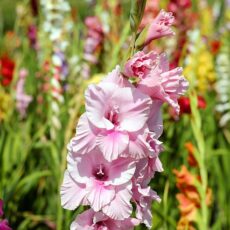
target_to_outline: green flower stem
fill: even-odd
[[[207,230],[208,228],[208,209],[206,203],[207,182],[207,171],[205,163],[205,143],[203,134],[201,128],[201,119],[199,111],[197,108],[197,94],[193,91],[191,91],[189,97],[190,97],[192,116],[191,122],[193,134],[195,138],[197,145],[197,152],[196,157],[197,159],[200,172],[201,179],[201,183],[199,188],[198,189],[201,201],[201,215],[199,227],[202,230]]]

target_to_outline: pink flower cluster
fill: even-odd
[[[90,16],[92,17],[87,17],[85,21],[85,24],[87,27],[88,28],[87,35],[84,46],[84,59],[90,62],[91,63],[96,64],[98,60],[97,59],[96,53],[98,49],[100,49],[104,38],[104,34],[103,30],[102,25],[98,17],[94,16]]]
[[[16,107],[19,113],[21,118],[25,118],[26,116],[26,111],[28,107],[32,100],[32,96],[26,94],[24,90],[25,81],[28,74],[28,71],[25,69],[21,69],[19,73],[19,79],[17,83],[16,90]]]
[[[168,70],[168,62],[165,54],[137,52],[125,65],[123,70],[118,66],[99,83],[90,85],[85,93],[85,105],[86,111],[80,118],[76,130],[76,135],[71,140],[68,146],[67,167],[61,189],[61,202],[63,207],[72,211],[81,205],[90,206],[90,208],[78,216],[71,225],[71,230],[84,229],[133,229],[136,225],[143,223],[150,229],[152,224],[151,204],[153,200],[160,201],[159,196],[151,188],[149,184],[155,173],[163,170],[159,155],[162,150],[162,144],[159,140],[163,130],[161,107],[165,101],[172,106],[177,113],[179,113],[178,97],[186,92],[188,83],[182,75],[182,68]]]

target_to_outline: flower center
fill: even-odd
[[[108,110],[105,117],[109,120],[109,121],[116,126],[119,124],[119,107],[116,105],[114,105],[110,110],[109,108],[109,112]]]
[[[94,177],[98,180],[101,181],[105,181],[108,177],[107,173],[108,174],[104,165],[102,164],[100,164],[96,166],[93,172]]]
[[[104,230],[108,229],[104,222],[102,221],[98,221],[100,222],[97,222],[94,226],[96,230]]]

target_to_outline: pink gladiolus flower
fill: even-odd
[[[188,87],[188,82],[182,75],[182,68],[176,68],[169,71],[169,64],[165,53],[158,55],[157,53],[153,52],[146,54],[143,52],[137,52],[125,65],[124,75],[128,77],[132,77],[134,76],[138,78],[136,86],[139,90],[148,95],[153,99],[157,99],[170,104],[178,114],[179,112],[178,97],[184,94]]]
[[[163,168],[158,154],[163,150],[162,143],[159,139],[163,131],[161,108],[163,103],[167,102],[179,114],[179,108],[178,99],[180,95],[184,94],[189,84],[182,75],[182,68],[169,69],[169,64],[165,54],[137,52],[125,65],[123,73],[121,73],[119,65],[98,84],[89,86],[85,93],[85,107],[86,111],[80,118],[76,130],[76,134],[71,140],[68,146],[67,167],[61,189],[61,203],[64,208],[71,210],[76,209],[79,205],[90,206],[90,209],[79,215],[73,222],[70,229],[75,230],[81,229],[90,230],[97,229],[110,230],[130,230],[140,223],[144,223],[150,229],[152,220],[151,204],[154,200],[161,201],[156,192],[152,190],[149,184],[156,172],[162,172]],[[144,46],[148,44],[154,39],[174,34],[170,27],[174,20],[172,14],[161,11],[149,28]],[[88,33],[89,38],[84,50],[87,58],[95,62],[94,49],[98,44],[102,31],[100,25],[96,23],[94,18],[88,18],[86,24],[91,29]],[[137,218],[131,218],[134,214]]]
[[[89,209],[84,212],[77,217],[71,225],[70,230],[100,230],[98,229],[105,230],[131,230],[140,223],[140,221],[134,218],[128,218],[121,221],[117,220],[114,220],[105,215],[101,212],[95,212],[91,209]]]
[[[73,152],[85,154],[96,146],[101,150],[107,160],[111,161],[115,159],[119,156],[128,157],[132,157],[138,159],[142,158],[151,154],[151,145],[148,144],[147,137],[150,141],[150,132],[158,131],[157,128],[162,127],[162,122],[159,118],[155,123],[156,128],[152,130],[148,130],[148,126],[146,124],[149,119],[149,114],[152,107],[152,102],[150,98],[134,87],[129,87],[131,84],[125,79],[121,80],[122,78],[118,67],[111,73],[102,82],[97,85],[91,85],[85,93],[86,99],[86,113],[81,116],[77,129],[77,133],[76,137],[72,139],[71,144],[73,148]],[[160,106],[154,108],[155,109],[153,118],[160,113]]]
[[[62,205],[64,208],[72,210],[76,208],[81,204],[86,205],[90,205],[92,209],[96,212],[101,210],[105,214],[111,218],[118,220],[122,220],[129,217],[132,211],[132,205],[129,203],[132,196],[131,188],[132,190],[131,178],[133,177],[135,170],[135,162],[127,158],[119,158],[109,163],[98,150],[94,149],[93,151],[84,155],[79,154],[79,157],[73,157],[71,152],[68,156],[68,165],[65,173],[64,180],[61,190],[61,195]]]
[[[173,24],[174,20],[174,18],[171,12],[166,12],[163,10],[161,10],[159,14],[157,16],[149,26],[146,39],[144,43],[144,46],[148,45],[151,41],[157,39],[167,36],[173,35],[176,34],[172,31],[171,26]]]

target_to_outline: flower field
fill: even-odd
[[[230,67],[230,4],[229,0],[55,0],[0,0],[0,230],[68,230],[140,230],[145,229],[164,230],[230,230]]]

